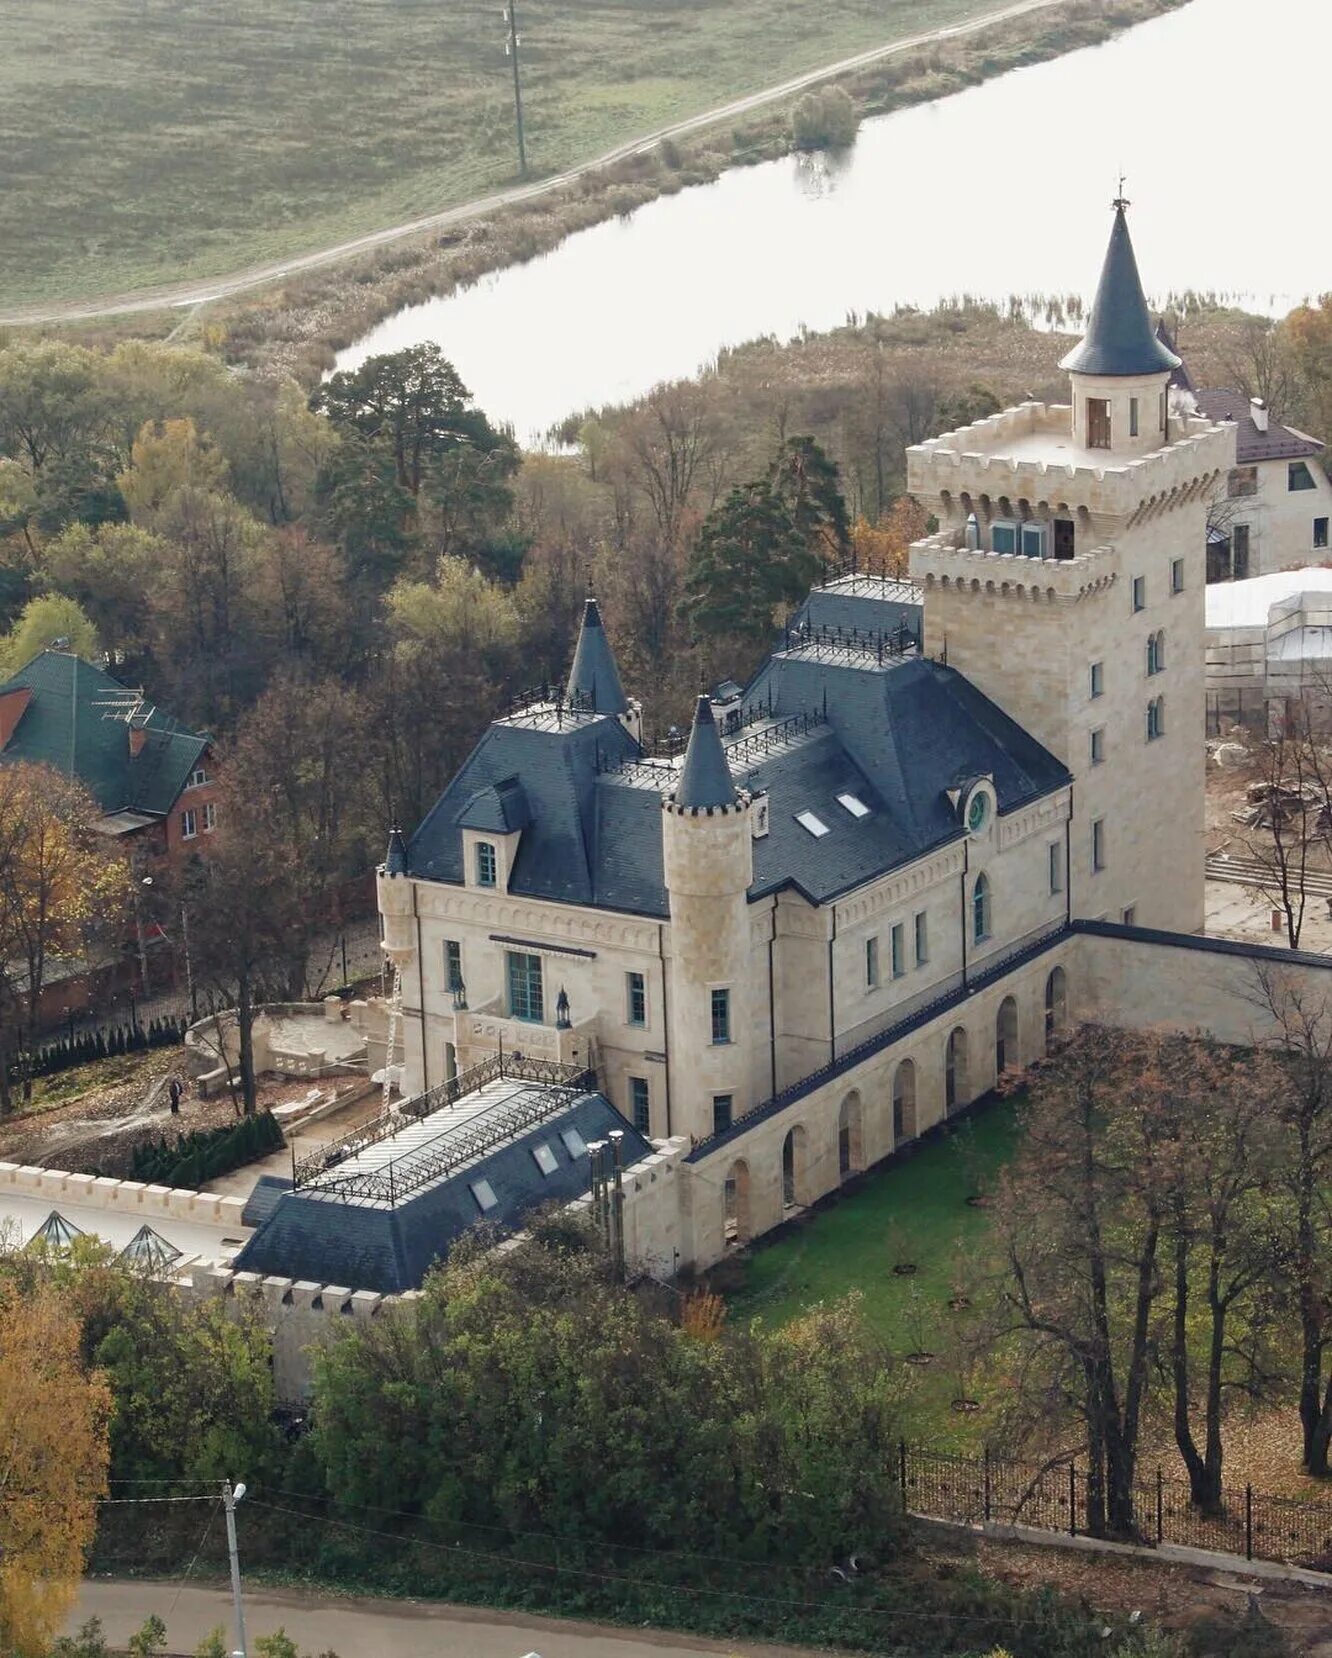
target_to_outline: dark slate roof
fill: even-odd
[[[0,686],[0,694],[26,688],[33,694],[9,742],[0,754],[0,763],[23,761],[46,764],[68,775],[71,771],[83,782],[106,813],[131,810],[161,817],[169,812],[194,769],[209,747],[209,738],[179,728],[158,710],[150,714],[141,753],[131,756],[129,730],[123,718],[110,717],[113,709],[124,710],[132,693],[104,671],[70,654],[48,650],[39,654]]]
[[[461,827],[470,829],[502,834],[518,831],[527,827],[531,815],[523,786],[515,776],[487,786],[476,793],[464,808],[460,818]]]
[[[400,828],[395,824],[390,830],[384,866],[385,873],[389,875],[404,875],[407,870],[407,859],[406,844]]]
[[[408,869],[414,877],[458,883],[463,882],[462,826],[475,799],[487,789],[520,778],[529,814],[528,827],[522,832],[510,878],[510,890],[529,896],[582,904],[610,904],[598,894],[607,886],[600,856],[598,763],[613,763],[638,756],[638,745],[613,716],[547,712],[519,715],[494,723],[412,837],[408,849]],[[619,802],[618,833],[627,829],[627,820],[647,824],[647,840],[659,842],[657,794],[624,788],[631,800]],[[609,885],[620,892],[638,891],[645,882],[622,871]],[[664,913],[664,898],[654,898],[650,876],[646,883],[652,902],[643,906],[651,913]],[[661,890],[659,845],[656,854],[656,892]]]
[[[586,705],[598,713],[621,714],[628,710],[628,702],[622,687],[614,657],[594,598],[588,597],[585,603],[585,611],[567,687],[571,701],[578,697],[586,699]]]
[[[1325,447],[1323,443],[1299,431],[1269,419],[1268,430],[1262,432],[1253,421],[1249,397],[1238,390],[1199,388],[1194,392],[1199,412],[1214,421],[1233,420],[1237,423],[1236,456],[1238,464],[1252,464],[1263,460],[1308,458],[1320,455]]]
[[[697,700],[693,724],[679,781],[674,791],[677,806],[694,809],[714,808],[735,804],[735,789],[708,695],[700,695]]]
[[[790,629],[822,629],[873,634],[894,635],[904,626],[918,643],[921,639],[923,623],[923,604],[920,589],[911,581],[865,576],[849,576],[836,579],[822,587],[813,589],[791,620]]]
[[[1112,231],[1084,339],[1062,360],[1061,367],[1071,372],[1110,376],[1141,376],[1174,370],[1180,361],[1176,354],[1161,342],[1154,330],[1141,283],[1122,202],[1116,202]]]
[[[346,1201],[312,1186],[282,1194],[235,1261],[239,1270],[385,1293],[398,1293],[419,1287],[426,1274],[464,1233],[482,1220],[507,1233],[516,1230],[530,1212],[548,1203],[568,1204],[590,1190],[589,1156],[571,1157],[559,1134],[562,1129],[577,1128],[585,1143],[604,1138],[612,1129],[622,1131],[625,1164],[635,1163],[651,1153],[651,1145],[597,1092],[581,1097],[533,1129],[501,1145],[448,1178],[413,1195],[393,1209],[362,1201]],[[484,1177],[498,1198],[497,1206],[483,1215],[469,1187]],[[548,1145],[558,1165],[550,1176],[542,1175],[531,1152],[541,1141]]]
[[[755,881],[751,898],[789,884],[820,903],[962,835],[963,831],[948,793],[982,776],[992,776],[1001,814],[1069,783],[1068,769],[955,670],[915,655],[879,667],[818,659],[815,653],[796,651],[772,657],[749,690],[752,704],[769,703],[776,717],[805,711],[826,712],[826,724],[764,758],[736,781],[769,792],[769,836],[754,843]],[[813,811],[830,832],[817,839],[795,820],[799,811]],[[854,794],[870,811],[858,819],[837,801],[839,792]]]

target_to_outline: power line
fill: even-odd
[[[488,1562],[508,1569],[523,1567],[553,1575],[572,1576],[607,1583],[621,1584],[652,1591],[665,1591],[697,1597],[710,1596],[798,1610],[819,1611],[828,1609],[828,1602],[803,1600],[711,1587],[666,1583],[549,1562],[537,1562],[422,1538],[413,1538],[354,1524],[331,1516],[313,1515],[274,1504],[253,1500],[252,1507],[341,1528],[356,1533]],[[868,1616],[904,1621],[956,1624],[967,1622],[990,1627],[1049,1629],[1050,1619],[1017,1618],[1001,1611],[992,1615],[959,1613],[949,1606],[929,1612],[860,1606],[842,1609]],[[699,1559],[724,1558],[699,1555]],[[740,1562],[752,1568],[756,1562]],[[596,1546],[590,1539],[587,1546]]]

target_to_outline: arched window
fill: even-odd
[[[957,1026],[950,1034],[947,1040],[945,1060],[945,1111],[950,1113],[960,1105],[968,1102],[968,1042],[966,1029]]]
[[[973,941],[978,944],[988,939],[991,933],[990,885],[986,874],[982,873],[977,876],[973,890]]]
[[[1048,976],[1045,989],[1045,1024],[1047,1047],[1053,1036],[1064,1028],[1067,1018],[1067,984],[1065,970],[1061,967],[1055,967]]]
[[[1166,663],[1165,651],[1166,645],[1166,638],[1164,628],[1156,633],[1156,669],[1157,673],[1164,671]]]
[[[893,1084],[893,1133],[894,1145],[916,1136],[916,1074],[914,1062],[907,1058],[898,1065]]]
[[[1163,736],[1165,731],[1164,716],[1164,697],[1158,697],[1150,701],[1147,707],[1147,740],[1151,741]]]
[[[1148,676],[1154,676],[1164,670],[1165,662],[1165,638],[1164,629],[1148,636],[1146,651],[1147,656],[1146,669]]]
[[[1013,996],[1004,999],[999,1008],[996,1019],[996,1042],[995,1046],[996,1076],[1001,1078],[1008,1069],[1015,1069],[1020,1065],[1017,1003]]]

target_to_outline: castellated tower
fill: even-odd
[[[679,784],[662,802],[664,876],[669,899],[671,952],[668,1010],[669,1048],[681,1070],[675,1086],[679,1110],[674,1130],[703,1139],[750,1108],[754,1059],[755,1010],[749,1005],[754,981],[750,957],[750,920],[747,892],[753,878],[751,798],[733,784],[708,697],[700,695]]]
[[[1070,405],[1027,403],[907,450],[908,488],[941,522],[941,530],[911,550],[911,574],[924,585],[925,651],[962,672],[1065,763],[1075,778],[1063,869],[1050,869],[1050,880],[1064,882],[1073,916],[1194,933],[1203,927],[1205,536],[1208,501],[1235,462],[1235,427],[1172,413],[1168,379],[1179,361],[1154,334],[1120,199],[1086,335],[1060,365],[1070,373]]]

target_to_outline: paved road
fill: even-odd
[[[283,1627],[305,1652],[337,1651],[341,1658],[524,1658],[531,1653],[543,1658],[698,1658],[698,1654],[732,1654],[739,1658],[800,1658],[801,1648],[745,1645],[741,1647],[648,1631],[621,1632],[588,1624],[426,1603],[332,1597],[301,1592],[247,1589],[245,1597],[247,1632],[251,1640]],[[191,1652],[208,1631],[222,1624],[230,1635],[231,1597],[226,1589],[186,1586],[171,1582],[87,1580],[68,1629],[94,1614],[102,1619],[109,1644],[121,1646],[151,1613],[166,1623],[169,1653]]]
[[[419,233],[457,225],[501,208],[548,194],[598,169],[719,122],[731,120],[802,91],[815,84],[863,69],[883,60],[949,38],[969,35],[994,24],[1057,5],[1062,0],[1015,0],[962,23],[895,40],[826,65],[635,138],[583,164],[541,180],[492,193],[440,212],[414,219],[310,253],[209,280],[164,286],[95,300],[67,302],[54,307],[32,306],[0,313],[0,325],[20,325],[86,319],[204,303],[263,285],[296,273],[318,268]]]

